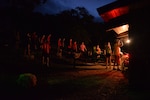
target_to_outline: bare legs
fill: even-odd
[[[119,69],[120,63],[120,56],[115,55],[114,64],[113,68],[114,70],[116,65],[117,66],[117,70],[121,70]]]
[[[106,57],[106,69],[109,69],[107,68],[111,69],[111,55],[110,57]],[[108,66],[109,66],[109,67],[108,68]]]

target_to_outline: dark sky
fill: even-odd
[[[106,5],[115,1],[117,0],[47,0],[46,3],[36,6],[36,9],[35,7],[34,11],[39,12],[41,12],[43,14],[55,14],[59,13],[59,12],[64,10],[75,9],[77,7],[84,7],[88,10],[89,14],[93,15],[95,18],[96,19],[99,21],[103,21],[100,16],[99,17],[97,10],[95,10],[99,7]],[[9,5],[7,0],[0,0],[0,7],[6,6],[10,6]]]
[[[88,10],[90,14],[94,16],[94,17],[100,21],[102,21],[102,20],[98,14],[97,10],[96,10],[97,8],[108,4],[117,0],[46,0],[48,1],[44,4],[40,5],[35,8],[35,11],[40,12],[43,14],[54,14],[59,13],[59,12],[64,10],[73,9],[77,7],[84,7]]]

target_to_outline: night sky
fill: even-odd
[[[89,14],[93,15],[95,18],[96,19],[100,21],[103,21],[98,14],[97,10],[95,10],[99,7],[106,5],[115,1],[117,0],[47,0],[46,3],[41,4],[36,6],[34,10],[34,12],[39,12],[45,15],[46,14],[56,14],[62,11],[71,9],[75,9],[77,7],[84,7],[88,10]],[[7,0],[0,0],[0,7],[9,6],[10,4],[9,5]]]
[[[117,0],[46,0],[48,1],[44,4],[37,6],[35,9],[36,12],[41,12],[43,14],[55,14],[59,13],[59,12],[64,10],[73,9],[77,7],[84,7],[88,10],[90,14],[94,16],[94,17],[100,21],[102,21],[102,20],[98,14],[97,10],[95,10],[99,7],[106,5],[115,1]]]

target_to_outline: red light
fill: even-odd
[[[102,14],[100,14],[100,15],[103,19],[106,23],[107,22],[110,20],[120,16],[128,13],[129,11],[129,7],[128,6],[124,6],[122,7],[116,8]]]

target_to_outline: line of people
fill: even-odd
[[[25,42],[24,54],[30,57],[32,52],[37,52],[35,51],[40,50],[42,53],[42,61],[41,59],[42,64],[47,64],[45,65],[50,66],[50,59],[51,45],[51,34],[45,35],[43,35],[39,37],[36,33],[36,32],[31,33],[33,34],[27,32]],[[59,57],[62,57],[64,54],[66,57],[66,53],[64,53],[66,50],[68,55],[69,53],[72,57],[73,55],[71,54],[77,53],[79,53],[78,57],[81,56],[87,57],[88,53],[89,53],[86,46],[84,42],[81,42],[81,44],[78,44],[77,41],[74,41],[70,38],[68,42],[70,43],[66,44],[65,42],[65,38],[59,38],[57,44],[57,51],[56,55]],[[113,69],[115,69],[117,65],[117,70],[121,70],[120,69],[119,67],[121,63],[120,59],[121,53],[121,46],[123,45],[121,41],[120,40],[116,40],[116,43],[114,45],[113,50],[112,50],[110,42],[105,43],[104,54],[106,58],[106,68],[111,68],[112,64],[112,58],[114,58],[114,64]],[[102,52],[98,44],[97,46],[93,48],[95,52],[96,56],[96,57],[100,57],[100,55]]]
[[[76,59],[79,58],[83,58],[83,60],[87,61],[88,59],[88,58],[95,62],[97,62],[100,58],[101,53],[102,53],[101,49],[99,45],[94,46],[92,50],[92,48],[87,48],[87,47],[84,41],[83,41],[80,43],[76,41],[71,38],[67,41],[69,42],[65,44],[65,38],[59,38],[57,44],[58,48],[57,46],[57,56],[61,58],[64,56],[67,57],[71,57]]]
[[[114,69],[121,70],[121,57],[123,53],[121,52],[121,48],[123,45],[123,43],[118,39],[117,38],[113,47],[113,50],[112,50],[110,42],[107,42],[105,45],[104,54],[106,58],[106,69],[113,69],[116,70]],[[112,67],[112,58],[114,63],[113,68]]]
[[[62,38],[59,38],[57,44],[57,56],[61,58],[61,57],[65,55],[65,56],[68,55],[73,56],[75,52],[76,53],[80,53],[81,55],[85,55],[85,54],[87,50],[87,48],[84,42],[81,43],[80,46],[78,45],[77,41],[73,41],[72,37],[71,39],[70,37],[68,45],[66,44],[65,43],[65,38],[61,39]],[[67,53],[64,53],[65,52]]]
[[[25,40],[24,43],[25,41],[24,50],[24,55],[30,57],[32,56],[32,53],[34,53],[38,51],[42,51],[42,64],[47,65],[45,66],[50,66],[50,57],[51,43],[50,44],[51,38],[51,34],[45,35],[40,36],[42,37],[38,37],[38,36],[35,31],[33,34],[29,33],[26,34]]]

